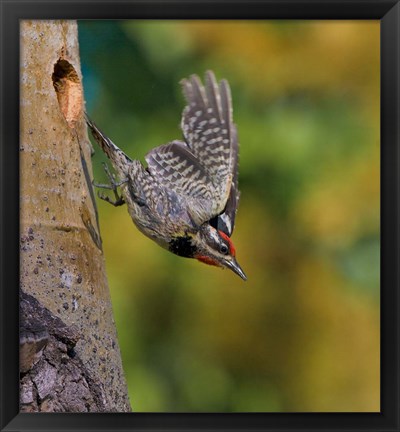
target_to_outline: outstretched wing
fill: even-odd
[[[182,81],[183,91],[188,104],[183,111],[181,125],[186,142],[195,156],[208,172],[212,183],[213,191],[213,198],[215,202],[215,212],[210,219],[215,227],[230,236],[233,231],[239,197],[238,186],[238,142],[236,128],[232,119],[232,106],[230,89],[227,80],[222,80],[218,86],[213,72],[207,71],[204,88],[196,74]]]
[[[236,128],[232,121],[232,108],[229,84],[224,80],[217,85],[214,74],[210,71],[206,73],[205,87],[203,87],[198,77],[194,75],[187,80],[182,81],[184,91],[188,104],[184,110],[182,118],[182,128],[186,142],[176,141],[160,146],[150,151],[145,158],[148,164],[148,171],[167,188],[184,198],[189,214],[198,225],[208,221],[214,226],[228,235],[232,234],[239,195],[237,187],[237,171],[238,145]]]
[[[234,142],[233,149],[233,177],[229,196],[224,210],[222,213],[210,220],[210,224],[218,230],[222,231],[231,238],[234,229],[235,223],[235,219],[239,201],[240,195],[238,188],[238,146],[236,129],[235,125],[233,125],[231,138]]]
[[[235,168],[235,157],[237,142],[233,137],[232,108],[229,84],[223,79],[218,86],[213,72],[207,71],[205,79],[205,86],[203,86],[199,78],[195,75],[182,81],[183,91],[187,101],[187,105],[183,111],[181,125],[186,143],[194,155],[207,172],[211,181],[213,189],[213,199],[215,203],[215,216],[224,211],[231,189]]]

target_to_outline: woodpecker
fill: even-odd
[[[139,230],[162,247],[181,257],[194,258],[204,263],[230,269],[244,280],[248,279],[237,261],[235,249],[231,239],[239,200],[238,179],[238,143],[237,130],[232,118],[232,105],[230,88],[227,80],[221,80],[218,84],[213,71],[206,71],[204,85],[196,74],[180,81],[187,104],[182,112],[181,125],[184,141],[176,140],[150,150],[145,157],[147,168],[138,160],[132,160],[105,135],[86,114],[86,121],[94,138],[110,160],[118,176],[112,175],[105,164],[105,169],[111,183],[110,185],[93,185],[113,190],[115,200],[99,193],[99,197],[116,206],[126,204],[131,218]]]

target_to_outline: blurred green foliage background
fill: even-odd
[[[176,256],[164,250],[138,232],[124,207],[116,208],[98,200],[100,226],[122,356],[133,410],[157,412],[227,412],[380,411],[380,270],[379,266],[380,246],[380,170],[379,21],[143,21],[79,21],[80,48],[87,111],[105,133],[133,158],[142,159],[149,149],[182,136],[179,126],[184,101],[178,81],[194,72],[202,76],[207,69],[214,70],[218,79],[227,78],[232,88],[234,119],[238,126],[240,145],[240,179],[241,199],[233,238],[239,261],[248,276],[247,283],[232,273]],[[93,161],[96,181],[107,180],[100,164],[105,158],[97,147]]]

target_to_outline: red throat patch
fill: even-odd
[[[236,253],[235,248],[231,240],[228,235],[227,235],[223,232],[219,230],[218,232],[223,239],[228,243],[229,248],[229,252],[232,257],[235,257]]]
[[[217,262],[219,261],[214,260],[211,258],[207,256],[203,255],[197,255],[195,258],[200,261],[206,264],[215,266],[219,266],[221,265]]]

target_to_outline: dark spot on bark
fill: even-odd
[[[74,358],[76,355],[76,350],[75,352],[74,347],[68,347],[67,350],[67,354],[70,358]]]

